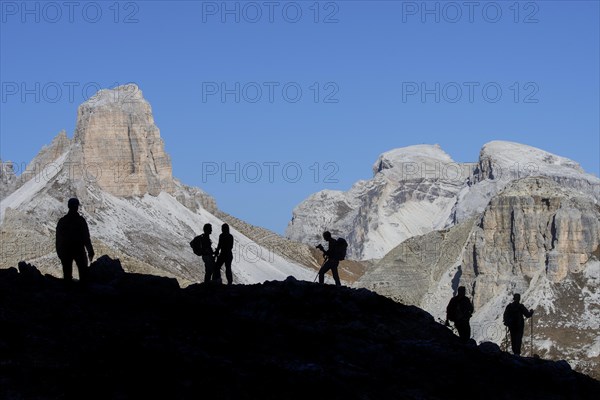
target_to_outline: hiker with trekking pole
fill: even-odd
[[[512,350],[514,355],[520,355],[521,353],[522,338],[524,333],[524,318],[531,318],[534,313],[533,309],[529,310],[522,304],[520,302],[520,294],[516,293],[513,296],[513,302],[507,305],[503,315],[503,320],[504,324],[508,329],[510,333]],[[533,320],[531,320],[531,352],[533,355]]]
[[[339,261],[345,259],[347,248],[347,244],[346,240],[342,238],[334,239],[329,231],[325,231],[322,238],[328,242],[328,248],[327,250],[320,244],[315,247],[323,252],[325,260],[318,273],[319,283],[324,284],[324,277],[325,273],[331,270],[336,286],[341,286],[338,270]]]

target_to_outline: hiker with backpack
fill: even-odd
[[[228,285],[231,285],[233,281],[232,270],[232,264],[233,256],[232,251],[234,243],[234,238],[229,232],[229,225],[225,223],[222,226],[222,232],[219,237],[218,245],[215,251],[215,255],[217,259],[215,269],[215,274],[218,275],[218,280],[221,280],[220,270],[224,263],[225,265],[225,273]]]
[[[215,261],[215,254],[212,248],[212,242],[210,239],[210,235],[212,232],[212,225],[208,223],[203,226],[203,234],[195,237],[190,243],[191,246],[195,254],[201,256],[205,267],[205,276],[204,283],[208,282],[212,279],[216,279],[215,272],[216,274]]]
[[[93,260],[94,252],[90,237],[89,229],[85,218],[78,213],[80,203],[77,198],[72,198],[68,200],[68,213],[58,221],[56,229],[56,251],[62,265],[64,280],[68,282],[72,281],[72,265],[75,260],[79,273],[80,282],[85,282],[87,279],[88,257],[90,262]]]
[[[524,317],[528,318],[532,317],[534,313],[533,309],[529,310],[522,304],[520,302],[520,294],[516,293],[513,296],[513,300],[505,309],[503,316],[504,325],[508,327],[510,333],[512,350],[514,355],[520,355],[521,351],[522,339],[524,331]]]
[[[325,261],[318,273],[319,279],[319,283],[324,284],[324,277],[325,273],[331,270],[336,286],[341,286],[338,270],[339,261],[345,259],[347,248],[347,244],[346,240],[342,238],[334,239],[329,231],[325,231],[323,234],[323,238],[328,242],[328,248],[326,251],[321,244],[315,246],[322,251],[325,259]]]
[[[449,303],[446,310],[446,318],[445,325],[449,327],[449,321],[452,321],[458,332],[460,339],[464,342],[468,342],[471,336],[470,319],[473,313],[473,305],[467,296],[466,298],[466,290],[464,286],[460,286],[457,290],[457,295],[452,298]]]

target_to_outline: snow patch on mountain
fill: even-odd
[[[57,159],[55,163],[47,165],[43,170],[29,180],[22,186],[6,198],[0,202],[0,225],[3,222],[6,209],[11,208],[15,209],[35,199],[36,195],[44,189],[48,183],[52,181],[59,173],[68,154],[68,152],[66,152]]]

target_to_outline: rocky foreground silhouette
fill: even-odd
[[[496,344],[466,345],[427,313],[416,307],[403,305],[364,289],[341,288],[299,281],[293,278],[253,285],[226,286],[196,283],[181,290],[175,279],[124,272],[119,261],[103,256],[90,267],[90,282],[85,285],[75,282],[69,285],[59,279],[43,275],[33,266],[21,262],[18,268],[0,269],[0,399],[53,399],[57,398],[98,399],[155,398],[291,399],[310,398],[352,399],[507,398],[547,399],[594,398],[600,393],[600,382],[571,370],[567,362],[515,357],[500,351]]]

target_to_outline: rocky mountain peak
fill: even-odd
[[[103,89],[79,106],[74,142],[75,146],[69,161],[82,166],[88,177],[92,174],[94,183],[104,190],[114,195],[126,197],[143,195],[147,193],[156,196],[162,191],[173,193],[174,189],[171,161],[165,150],[158,127],[155,125],[150,104],[145,100],[140,89],[134,83],[111,89]]]
[[[49,147],[55,146],[59,146],[65,147],[69,145],[70,144],[70,140],[68,139],[66,131],[63,128],[57,135],[53,140],[50,145]]]
[[[129,112],[134,113],[146,109],[151,113],[151,109],[149,104],[145,99],[141,90],[136,84],[131,83],[131,84],[122,85],[114,88],[115,89],[102,89],[80,105],[80,108],[93,108],[114,107],[127,110]]]
[[[45,168],[51,163],[55,162],[62,155],[69,150],[72,141],[68,138],[65,130],[61,130],[54,138],[50,144],[43,147],[33,160],[27,166],[25,173],[28,179],[35,175]]]
[[[467,185],[462,189],[447,225],[447,227],[468,219],[484,210],[491,198],[498,194],[511,182],[528,177],[546,177],[557,183],[561,187],[593,197],[596,201],[600,200],[600,178],[585,172],[577,162],[531,146],[507,141],[492,141],[482,147],[478,161],[474,166]]]
[[[578,163],[574,161],[528,145],[507,141],[492,141],[484,145],[481,150],[479,159],[480,173],[480,179],[499,179],[510,180],[527,176],[551,175],[558,176],[568,176],[579,177],[586,174]]]
[[[415,173],[423,167],[432,167],[437,163],[454,163],[451,157],[440,148],[437,144],[433,145],[421,144],[398,148],[382,153],[373,165],[373,175],[388,169],[395,169],[398,174],[404,175],[406,179],[410,179]]]

